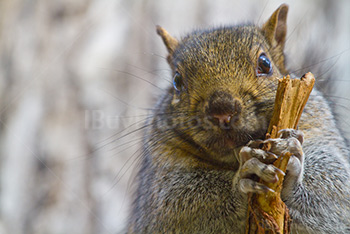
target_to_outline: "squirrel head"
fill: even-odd
[[[277,79],[286,74],[283,51],[286,37],[286,20],[288,9],[288,5],[281,5],[262,27],[251,25],[241,25],[230,27],[222,27],[209,30],[199,30],[190,34],[179,41],[173,37],[164,29],[158,26],[157,31],[161,37],[169,53],[167,59],[173,73],[173,86],[170,92],[171,98],[167,112],[174,113],[173,120],[184,123],[191,123],[192,126],[184,124],[177,126],[177,131],[183,131],[189,139],[206,151],[223,159],[227,155],[232,155],[232,149],[236,148],[245,144],[250,140],[264,137],[272,114],[277,84]]]

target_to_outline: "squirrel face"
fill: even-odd
[[[232,150],[243,145],[253,139],[264,138],[272,114],[277,84],[277,79],[285,74],[283,49],[286,32],[286,20],[287,8],[280,7],[262,28],[254,26],[238,26],[205,31],[197,31],[187,36],[179,42],[168,34],[163,28],[158,27],[158,32],[161,36],[169,52],[168,60],[173,72],[173,82],[174,86],[171,90],[172,99],[168,107],[168,113],[174,113],[172,117],[178,124],[175,130],[182,133],[196,145],[200,147],[212,156],[215,155],[216,159],[220,160],[232,154]]]

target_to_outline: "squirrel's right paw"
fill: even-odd
[[[261,160],[267,161],[276,159],[277,156],[273,154],[260,149],[252,148],[248,146],[244,146],[240,151],[241,164],[240,175],[239,188],[242,192],[246,193],[250,192],[257,193],[265,193],[269,191],[274,192],[273,190],[266,186],[260,183],[253,179],[254,176],[257,176],[263,180],[267,182],[274,183],[278,181],[278,174],[284,174],[284,172],[279,169],[271,164],[266,164],[260,161]],[[256,141],[251,144],[257,144],[260,142]]]

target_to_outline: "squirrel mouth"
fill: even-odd
[[[257,139],[263,139],[265,135],[264,131],[259,132],[251,133],[239,131],[238,129],[234,130],[230,130],[225,132],[222,132],[219,134],[212,135],[208,141],[207,142],[207,146],[212,149],[216,151],[222,151],[232,150],[238,147],[246,145],[250,140]]]
[[[236,142],[234,140],[230,139],[224,139],[224,144],[229,148],[233,148],[237,147]]]
[[[232,150],[240,146],[245,144],[247,142],[237,141],[239,140],[228,136],[226,136],[220,135],[222,136],[214,137],[213,137],[209,140],[207,145],[211,148],[215,150],[220,150],[218,151],[224,150],[224,151],[228,150]],[[248,143],[248,140],[247,141]]]

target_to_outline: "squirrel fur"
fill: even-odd
[[[251,25],[241,25],[194,31],[179,41],[171,36],[161,27],[156,28],[169,53],[167,58],[174,78],[174,87],[170,87],[157,103],[152,119],[147,124],[142,157],[137,180],[137,188],[129,220],[128,233],[245,233],[245,227],[247,211],[247,192],[262,192],[264,188],[252,180],[242,180],[242,168],[252,165],[253,160],[242,161],[242,147],[257,139],[264,139],[272,113],[277,85],[276,77],[280,78],[287,74],[283,52],[286,36],[287,5],[281,5],[262,27]],[[303,140],[294,144],[302,153],[287,171],[282,197],[290,211],[292,219],[291,233],[350,233],[350,172],[348,148],[336,125],[331,109],[321,93],[314,88],[299,123],[298,130],[303,133]],[[252,170],[264,175],[266,169],[259,161]]]

